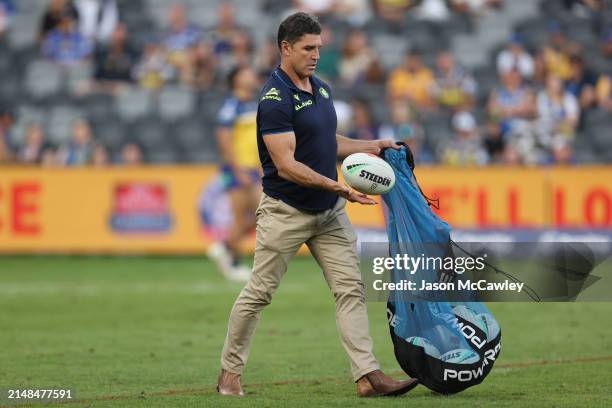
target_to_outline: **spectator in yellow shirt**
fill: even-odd
[[[599,79],[596,86],[596,95],[599,108],[607,111],[612,113],[612,76],[604,74],[602,74]]]
[[[416,6],[420,2],[413,0],[373,0],[372,4],[376,14],[385,20],[391,23],[401,24],[404,20],[407,11]]]
[[[546,75],[551,74],[560,77],[563,81],[568,80],[571,76],[571,71],[570,56],[580,51],[577,45],[569,40],[563,31],[559,22],[555,21],[551,21],[548,26],[549,37],[547,43],[543,45],[537,57],[536,65],[537,65],[536,81],[545,87]]]
[[[434,103],[431,93],[432,88],[435,79],[433,73],[423,62],[420,50],[416,49],[411,49],[406,55],[402,64],[391,73],[387,86],[388,95],[393,99],[406,99],[418,109],[430,109],[434,107]]]

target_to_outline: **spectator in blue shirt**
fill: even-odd
[[[175,4],[171,9],[169,15],[169,28],[163,38],[162,43],[168,54],[168,60],[175,68],[180,69],[188,63],[188,50],[199,42],[202,38],[202,31],[196,26],[188,22],[183,4]]]
[[[14,4],[13,0],[0,0],[0,9],[1,9],[8,15],[14,15],[16,8]]]
[[[73,16],[69,13],[65,13],[61,19],[58,27],[49,33],[43,43],[42,50],[44,56],[60,64],[68,66],[75,65],[89,57],[92,51],[92,43],[77,30]]]
[[[59,161],[66,166],[80,166],[90,164],[94,143],[94,139],[90,125],[86,120],[79,120],[73,124],[71,139],[68,144],[60,148],[58,154]]]
[[[231,52],[233,39],[238,32],[245,31],[245,29],[237,24],[235,14],[235,7],[230,1],[224,1],[219,4],[217,19],[217,25],[208,31],[207,34],[213,40],[215,54],[220,55],[226,54]]]
[[[0,0],[0,39],[10,24],[11,20],[15,13],[15,6],[12,0]]]
[[[346,135],[352,139],[361,140],[379,140],[379,127],[376,123],[373,117],[370,105],[364,100],[356,100],[352,105],[352,115],[353,129]]]
[[[39,40],[43,42],[49,33],[58,28],[61,20],[66,14],[71,15],[77,22],[79,19],[78,11],[71,0],[50,0],[49,4],[41,21],[39,36]]]

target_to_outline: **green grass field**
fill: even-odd
[[[346,358],[336,332],[331,295],[315,263],[307,258],[294,260],[271,306],[265,311],[254,341],[250,361],[243,379],[249,398],[239,399],[218,396],[214,390],[227,316],[241,285],[225,282],[205,258],[108,258],[20,257],[0,259],[0,388],[73,388],[77,401],[65,406],[220,407],[274,407],[278,406],[337,407],[367,406],[372,407],[599,407],[612,406],[612,303],[526,304],[494,304],[490,306],[503,328],[503,354],[483,384],[451,397],[438,397],[422,386],[402,398],[366,400],[357,398]],[[400,374],[392,352],[383,303],[369,303],[370,321],[377,355],[385,372]]]

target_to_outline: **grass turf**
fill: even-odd
[[[612,332],[610,303],[524,304],[490,304],[503,329],[503,354],[484,383],[455,396],[440,398],[421,386],[403,398],[366,400],[357,399],[345,356],[335,329],[332,297],[315,263],[310,258],[294,259],[271,306],[265,310],[254,340],[251,356],[243,381],[250,397],[240,400],[218,396],[214,389],[229,310],[241,286],[224,281],[207,260],[203,258],[126,258],[0,257],[0,388],[73,388],[77,402],[68,406],[155,406],[274,407],[278,406],[339,407],[355,406],[468,407],[599,407],[612,405]],[[399,373],[392,351],[383,303],[369,303],[370,323],[377,355],[384,371]],[[548,360],[553,364],[530,364]]]

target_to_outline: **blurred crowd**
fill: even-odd
[[[585,62],[583,45],[568,37],[559,21],[549,20],[546,39],[534,48],[527,45],[521,33],[515,32],[495,57],[496,81],[483,91],[481,80],[459,64],[450,49],[429,50],[414,46],[407,49],[399,64],[391,69],[384,67],[365,27],[374,19],[392,28],[406,23],[406,16],[441,26],[452,17],[460,16],[471,25],[477,25],[479,16],[491,9],[503,9],[505,0],[295,0],[279,15],[279,19],[298,9],[318,15],[323,25],[323,48],[317,72],[339,92],[335,97],[340,132],[357,139],[391,138],[409,143],[419,163],[457,165],[518,164],[575,164],[574,147],[590,112],[612,112],[612,70],[597,72]],[[80,83],[78,93],[115,95],[123,89],[135,86],[154,91],[169,84],[187,87],[196,92],[227,92],[226,77],[236,67],[251,66],[263,82],[280,61],[275,37],[256,45],[253,33],[259,27],[244,27],[237,22],[235,5],[231,1],[221,2],[216,11],[216,25],[204,28],[191,19],[184,5],[175,2],[168,12],[166,29],[149,34],[144,40],[132,41],[130,30],[123,20],[116,0],[51,0],[39,24],[38,44],[41,56],[67,69],[84,64],[92,65],[92,77]],[[126,143],[114,153],[98,140],[85,117],[74,122],[68,142],[58,146],[49,142],[42,123],[31,123],[18,144],[10,136],[16,113],[13,106],[0,106],[0,162],[65,166],[122,164],[135,165],[146,162],[146,152],[137,142]],[[612,66],[612,28],[599,18],[610,3],[604,0],[560,0],[570,13],[592,22],[593,33],[600,41],[592,45]],[[12,18],[20,4],[11,0],[0,0],[0,37],[11,28]],[[379,97],[372,99],[350,90],[372,88]],[[262,10],[274,10],[279,2],[267,0],[258,2]],[[348,29],[337,32],[333,28],[339,20]]]

